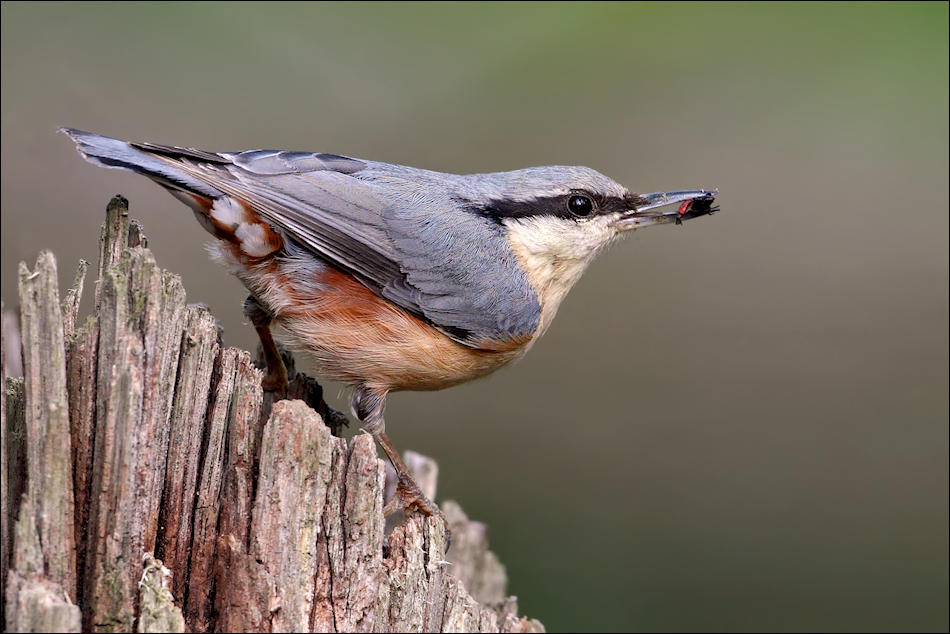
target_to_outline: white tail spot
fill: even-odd
[[[258,223],[256,224],[241,224],[235,231],[235,235],[239,240],[242,251],[252,257],[263,257],[268,255],[276,250],[269,239],[270,229],[264,225]]]
[[[212,218],[223,226],[233,230],[237,230],[238,226],[251,220],[247,215],[244,206],[239,202],[229,197],[223,197],[215,200],[211,209],[210,214]]]

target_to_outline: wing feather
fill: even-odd
[[[360,178],[366,164],[350,158],[324,154],[260,151],[215,154],[142,144],[138,148],[176,166],[180,170],[230,196],[244,201],[266,220],[321,257],[352,274],[383,297],[431,323],[453,339],[471,347],[496,349],[508,342],[522,342],[536,330],[541,311],[535,294],[504,240],[497,235],[501,228],[487,219],[453,209],[448,196],[425,201],[404,193],[413,191],[412,184],[389,174],[384,192],[375,178]],[[394,188],[404,195],[388,195]]]

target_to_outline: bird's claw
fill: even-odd
[[[261,383],[263,391],[275,394],[275,400],[283,400],[287,398],[289,386],[286,371],[280,372],[269,371],[263,378]]]
[[[451,543],[452,533],[447,518],[439,507],[427,498],[415,482],[400,477],[395,493],[392,498],[385,506],[383,510],[384,517],[389,517],[401,508],[407,516],[414,512],[418,512],[427,517],[435,516],[441,519],[445,530],[446,540],[445,550],[447,551]]]

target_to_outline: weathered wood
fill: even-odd
[[[68,290],[62,304],[63,316],[63,325],[64,335],[67,340],[71,338],[75,335],[81,299],[84,287],[85,278],[89,263],[84,260],[80,260],[73,287]]]
[[[322,620],[313,624],[313,631],[367,632],[378,630],[379,606],[385,603],[382,556],[384,543],[382,510],[385,473],[371,438],[364,434],[354,438],[349,449],[344,443],[339,444],[334,455],[334,484],[328,494],[328,504],[323,516],[323,529],[326,534],[329,575],[329,588],[323,587],[318,598],[324,602],[323,614],[329,612],[332,618],[332,625]]]
[[[202,468],[197,486],[191,547],[192,552],[185,595],[179,597],[186,606],[186,616],[194,632],[207,632],[212,627],[214,566],[221,494],[224,474],[226,439],[232,403],[232,395],[243,390],[236,390],[237,367],[243,360],[244,366],[251,366],[248,353],[232,349],[220,350],[215,364],[211,403],[209,407],[201,457]]]
[[[214,361],[218,354],[217,327],[214,319],[206,309],[190,306],[185,314],[183,339],[170,421],[170,437],[160,521],[157,552],[172,569],[186,571],[191,553],[192,521],[199,468],[201,443],[205,428],[204,422],[207,412]],[[174,595],[184,597],[187,578],[179,574],[173,587]]]
[[[95,439],[99,328],[95,316],[89,316],[84,326],[67,339],[67,386],[69,401],[69,413],[75,504],[75,541],[78,554],[87,552],[90,498],[92,485],[93,451]],[[77,556],[77,582],[80,588],[84,587],[86,558]]]
[[[48,554],[51,545],[41,544],[41,536],[35,520],[38,512],[38,502],[31,494],[24,494],[19,517],[15,525],[12,563],[5,591],[6,615],[6,630],[20,632],[80,632],[81,615],[78,607],[73,604],[62,585],[47,578],[46,574]]]
[[[444,598],[443,585],[445,581],[443,554],[445,547],[445,534],[439,518],[411,517],[406,524],[395,530],[389,541],[388,574],[390,580],[388,616],[391,631],[441,631],[441,625],[444,614]]]
[[[100,283],[101,297],[99,355],[97,386],[96,422],[83,600],[84,612],[84,629],[88,631],[132,631],[134,622],[137,574],[130,562],[137,561],[144,548],[145,520],[142,516],[141,505],[149,503],[141,493],[148,490],[142,483],[142,472],[148,470],[149,459],[142,455],[149,451],[148,440],[137,433],[143,427],[144,355],[141,339],[127,332],[127,285],[121,276],[106,272]]]
[[[178,633],[185,632],[185,622],[181,610],[176,604],[170,588],[172,576],[171,570],[164,566],[162,561],[156,559],[150,554],[146,554],[144,558],[144,570],[142,578],[139,584],[140,596],[139,600],[140,612],[137,631],[141,633]]]
[[[129,236],[128,199],[120,195],[114,197],[107,206],[106,219],[100,230],[99,249],[95,296],[95,306],[98,314],[101,297],[101,285],[107,269],[117,266],[128,246]]]
[[[506,571],[495,555],[488,549],[487,526],[480,522],[471,521],[458,504],[452,501],[448,501],[442,504],[442,509],[452,529],[453,545],[446,558],[452,563],[452,576],[462,583],[476,601],[489,605],[498,605],[506,600],[507,578]]]
[[[3,488],[6,493],[4,510],[7,528],[2,537],[7,549],[6,572],[12,564],[12,557],[14,533],[13,528],[19,516],[20,504],[26,491],[27,483],[26,436],[25,425],[25,408],[22,377],[12,378],[6,377],[4,388],[4,401],[6,410],[4,423],[4,449],[7,455],[5,476],[3,482]]]
[[[251,538],[248,561],[252,596],[249,612],[248,631],[305,631],[309,629],[314,590],[317,557],[316,552],[321,513],[325,504],[331,465],[330,434],[315,412],[300,401],[278,402],[264,430],[259,467],[260,475],[252,511]]]
[[[263,374],[253,366],[242,364],[238,366],[228,426],[227,453],[225,457],[225,471],[215,557],[215,591],[214,604],[218,616],[215,626],[215,631],[232,632],[248,631],[244,609],[248,605],[252,595],[249,578],[246,573],[249,568],[248,562],[249,530],[254,484],[253,478],[257,447],[257,428],[263,403],[263,394],[260,386]]]
[[[44,252],[39,256],[34,272],[30,272],[24,263],[20,265],[21,332],[23,348],[27,450],[27,493],[42,548],[44,575],[50,581],[61,586],[70,598],[76,598],[76,557],[74,525],[74,503],[66,373],[66,360],[62,313],[60,307],[56,264],[52,253]]]
[[[138,220],[133,219],[129,221],[128,236],[128,247],[137,247],[148,248],[148,241],[142,225]]]
[[[217,324],[204,307],[187,306],[179,279],[160,269],[149,251],[142,227],[129,219],[125,199],[111,201],[100,241],[95,313],[81,327],[77,324],[85,265],[81,265],[74,288],[59,305],[53,256],[43,254],[34,273],[21,272],[26,379],[5,383],[2,451],[6,628],[11,631],[88,631],[355,631],[543,631],[539,623],[518,617],[516,600],[507,596],[504,569],[487,547],[487,530],[450,501],[442,504],[454,534],[452,549],[445,555],[446,533],[441,520],[412,516],[388,534],[383,515],[387,473],[371,436],[360,433],[349,443],[334,435],[343,419],[322,406],[322,390],[314,380],[299,373],[291,381],[290,400],[277,402],[261,391],[262,375],[245,352],[221,347]],[[428,496],[435,497],[438,468],[433,460],[409,452],[405,459]],[[78,593],[83,614],[70,602]],[[333,420],[332,432],[318,412]]]
[[[181,340],[181,318],[185,308],[184,292],[178,278],[160,270],[149,252],[139,247],[129,248],[127,203],[118,197],[110,203],[101,241],[99,293],[99,349],[93,477],[89,511],[90,532],[87,545],[84,588],[84,628],[96,631],[130,631],[135,623],[138,571],[128,563],[141,560],[142,553],[154,551],[169,435],[168,425]]]
[[[0,594],[6,588],[12,544],[10,539],[12,523],[11,499],[8,489],[8,484],[10,477],[10,467],[8,447],[8,429],[6,413],[6,357],[4,353],[6,344],[6,320],[2,319],[0,323],[0,381],[2,389],[0,393]],[[6,624],[5,594],[0,599],[0,624]],[[0,314],[5,314],[5,308],[0,300]]]
[[[25,580],[14,571],[9,594],[12,602],[9,609],[12,616],[8,624],[8,631],[45,633],[52,632],[81,632],[81,615],[78,607],[70,602],[60,586],[41,578]]]

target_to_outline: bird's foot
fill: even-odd
[[[426,496],[416,482],[408,468],[392,445],[387,435],[379,430],[374,436],[386,453],[395,470],[397,486],[393,497],[385,506],[383,510],[384,517],[388,517],[401,508],[407,516],[416,511],[427,517],[437,516],[443,523],[446,539],[445,551],[447,552],[451,542],[452,533],[449,523],[441,509]]]
[[[408,473],[406,478],[398,476],[398,484],[392,499],[386,504],[383,510],[384,517],[388,517],[402,508],[406,516],[414,512],[418,512],[427,517],[436,517],[440,519],[443,525],[445,534],[445,552],[447,552],[451,544],[452,532],[448,521],[441,509],[426,496]]]
[[[406,473],[407,478],[397,473],[398,483],[393,498],[387,503],[383,510],[384,516],[389,517],[401,508],[407,515],[413,512],[419,512],[426,516],[438,516],[448,525],[444,515],[437,505],[427,498],[415,481]]]
[[[287,398],[288,390],[289,386],[286,371],[282,364],[276,373],[272,367],[262,379],[262,388],[264,392],[270,392],[274,394],[276,400],[282,400]]]

